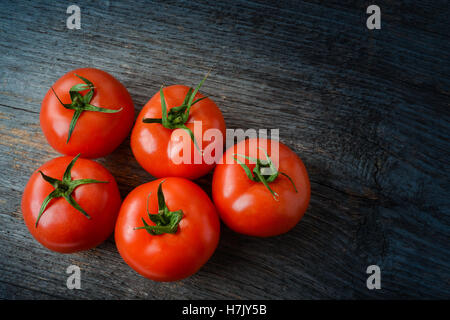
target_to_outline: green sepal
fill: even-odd
[[[51,184],[55,189],[58,188],[60,181],[51,177],[50,177],[46,175],[41,171],[39,169],[39,172],[44,180]]]
[[[205,81],[209,75],[209,72],[208,72],[195,89],[190,96],[187,105],[186,115],[187,113],[186,121],[188,116],[189,115],[190,109],[191,108],[193,104],[193,100],[195,96]]]
[[[53,88],[52,86],[51,89],[58,100],[63,107],[67,109],[73,109],[72,105],[70,104],[64,104],[60,99]]]
[[[278,201],[279,196],[278,193],[277,193],[271,189],[269,185],[267,180],[265,178],[261,173],[259,170],[254,170],[255,175],[257,176],[259,181],[263,183],[265,187],[269,190],[275,200]]]
[[[255,181],[254,177],[253,176],[252,172],[248,166],[237,158],[235,156],[234,158],[241,166],[244,170],[247,176],[250,180]],[[233,154],[236,155],[238,154]]]
[[[91,219],[91,218],[80,205],[76,202],[72,196],[64,194],[63,196],[69,203],[71,205],[76,209],[86,216],[86,218]]]
[[[37,227],[38,222],[51,200],[55,198],[61,197],[61,194],[59,190],[53,190],[44,200],[41,206],[37,219],[35,223],[35,227]]]
[[[66,168],[64,173],[63,176],[63,181],[66,182],[70,181],[72,179],[71,175],[71,171],[75,163],[78,159],[80,156],[80,154],[79,154],[75,156]]]
[[[288,178],[289,180],[292,184],[296,193],[298,193],[298,191],[295,184],[291,178],[291,177],[286,174],[287,173],[281,172],[279,173],[281,174]]]
[[[99,107],[97,107],[87,103],[87,104],[84,105],[84,110],[82,111],[92,111],[104,113],[117,113],[123,110],[123,108],[122,107],[118,109],[110,109]]]
[[[203,153],[203,150],[201,150],[197,143],[197,140],[196,142],[195,137],[191,129],[190,129],[186,126],[183,124],[178,127],[178,128],[183,129],[188,132],[189,136],[190,134],[191,139],[193,142],[195,146],[200,153]]]
[[[192,88],[189,88],[188,93],[187,93],[181,106],[176,107],[172,108],[176,110],[181,110],[183,108],[187,108],[187,105],[190,98],[192,94],[193,90]]]
[[[86,84],[78,84],[71,87],[70,92],[79,92],[84,91],[91,88],[90,87],[90,86]]]
[[[69,127],[68,136],[66,142],[67,143],[68,143],[71,137],[73,131],[78,120],[82,113],[82,111],[80,110],[75,110],[74,114],[71,120]]]
[[[92,89],[95,88],[93,83],[91,81],[84,77],[77,74],[73,74],[76,76],[85,82],[85,83],[88,87]]]

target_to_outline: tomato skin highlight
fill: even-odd
[[[138,116],[131,135],[131,146],[133,154],[140,165],[153,176],[158,178],[170,176],[176,176],[194,180],[206,174],[214,168],[215,163],[207,164],[200,154],[201,163],[195,164],[194,161],[195,153],[199,152],[191,140],[177,141],[171,139],[175,131],[183,129],[167,129],[161,124],[154,123],[150,124],[141,122],[145,118],[161,118],[162,116],[160,92],[157,92],[147,103],[143,108]],[[219,141],[212,141],[203,140],[203,133],[208,129],[218,129],[225,138],[226,128],[224,119],[220,110],[217,106],[209,97],[193,105],[191,109],[189,118],[185,125],[193,131],[196,141],[202,141],[202,150],[211,144],[219,143]],[[163,91],[167,106],[167,111],[174,107],[181,105],[189,89],[189,86],[179,85],[173,85],[164,88]],[[177,164],[174,158],[178,151],[184,146],[185,150],[190,149],[191,159],[190,163],[183,163]],[[197,134],[194,128],[194,121],[202,121],[202,129],[201,136]],[[220,154],[215,156],[220,158],[223,148],[222,143],[220,140]],[[194,100],[204,97],[201,93],[197,93]]]
[[[133,126],[134,116],[134,104],[126,88],[113,76],[101,70],[93,68],[83,68],[70,71],[57,80],[52,86],[56,93],[63,103],[70,104],[71,100],[69,90],[73,86],[84,82],[74,74],[87,78],[95,85],[94,94],[90,104],[100,107],[117,110],[123,108],[120,112],[111,114],[89,111],[83,112],[77,122],[69,142],[67,143],[70,123],[75,111],[64,108],[50,88],[42,101],[40,115],[40,122],[41,128],[49,144],[58,152],[65,155],[76,156],[79,152],[83,158],[97,158],[105,156],[117,148],[126,137]]]
[[[297,193],[288,178],[280,174],[275,180],[268,185],[279,195],[277,202],[267,188],[260,182],[255,182],[249,179],[244,170],[233,158],[233,154],[239,153],[239,148],[245,146],[245,155],[256,158],[265,159],[256,150],[249,150],[249,143],[256,142],[255,138],[242,141],[230,148],[224,153],[222,163],[217,165],[213,175],[212,190],[213,199],[222,221],[235,232],[253,236],[266,237],[274,236],[288,232],[301,220],[308,206],[310,199],[310,183],[306,169],[302,161],[295,153],[282,143],[274,142],[279,148],[279,171],[288,174],[295,184],[298,191]],[[257,139],[258,146],[267,146],[267,152],[271,157],[271,140]],[[251,170],[256,166],[245,160]]]
[[[220,232],[220,222],[213,203],[201,188],[189,180],[183,178],[169,177],[171,178],[160,179],[138,186],[125,199],[120,211],[115,230],[115,239],[118,250],[122,257],[128,265],[144,277],[157,281],[178,281],[195,273],[207,262],[214,252],[218,244]],[[147,198],[151,192],[148,204],[149,213],[154,214],[158,212],[157,189],[161,181],[163,181],[162,188],[169,211],[183,210],[183,217],[178,226],[178,230],[173,234],[150,235],[146,230],[136,230],[133,228],[143,226],[142,217],[151,225],[155,224],[148,219],[147,209]]]
[[[81,185],[75,189],[72,195],[76,202],[91,216],[90,220],[73,207],[63,198],[52,199],[40,219],[36,228],[35,224],[41,206],[47,195],[55,189],[42,178],[38,171],[42,171],[46,174],[57,179],[61,179],[67,166],[74,157],[65,156],[53,159],[43,165],[32,174],[24,190],[21,205],[24,220],[30,232],[37,241],[50,250],[62,253],[71,253],[85,250],[95,247],[105,240],[112,233],[121,203],[121,199],[118,187],[114,178],[103,166],[91,160],[79,158],[72,169],[72,179],[95,179],[109,182],[107,183],[97,183]]]

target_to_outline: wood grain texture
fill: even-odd
[[[144,2],[100,1],[78,1],[82,15],[82,30],[66,29],[66,3],[45,1],[0,2],[0,298],[91,299],[161,299],[222,298],[226,299],[417,298],[450,298],[449,202],[450,136],[450,37],[448,1],[375,1],[382,9],[382,30],[369,31],[365,26],[367,1],[239,1],[154,1]],[[122,261],[112,237],[95,249],[78,254],[64,255],[48,252],[33,239],[23,222],[20,207],[21,193],[31,173],[42,164],[58,155],[46,142],[39,126],[40,103],[46,91],[60,76],[72,69],[86,66],[100,68],[114,75],[128,88],[138,111],[162,84],[196,84],[212,66],[213,72],[201,90],[213,98],[221,109],[229,128],[280,128],[280,138],[304,160],[312,182],[312,196],[310,206],[303,220],[288,234],[268,239],[258,239],[235,234],[224,225],[218,250],[200,272],[188,279],[175,283],[156,283],[140,277]],[[152,179],[133,159],[128,138],[114,153],[100,160],[117,179],[123,198],[135,187]],[[82,290],[67,290],[65,269],[73,263],[82,268]],[[366,267],[378,263],[382,272],[382,290],[366,289]],[[198,181],[207,192],[210,187],[210,175]]]

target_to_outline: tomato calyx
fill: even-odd
[[[189,134],[191,138],[197,149],[201,152],[201,151],[196,141],[192,130],[188,128],[185,124],[188,120],[191,107],[198,102],[208,97],[203,97],[198,99],[194,101],[194,98],[198,91],[201,87],[209,74],[209,72],[194,90],[190,88],[184,99],[183,103],[179,106],[172,108],[167,112],[167,106],[165,100],[163,91],[163,87],[160,88],[160,93],[162,112],[162,118],[144,118],[142,123],[157,123],[162,124],[165,128],[172,129],[176,129],[178,128],[186,130]]]
[[[36,228],[41,217],[51,200],[57,198],[63,197],[69,204],[84,215],[89,219],[91,218],[84,210],[75,200],[71,195],[74,190],[79,186],[86,184],[95,183],[108,183],[108,181],[102,181],[91,179],[84,179],[72,180],[71,171],[80,154],[78,154],[69,164],[66,168],[62,180],[59,180],[46,175],[42,171],[38,170],[44,180],[51,184],[55,188],[44,200],[41,206],[39,214],[35,224]]]
[[[151,193],[149,195],[147,199],[147,213],[150,220],[157,225],[152,226],[147,223],[141,216],[144,226],[139,227],[135,227],[134,230],[144,229],[151,235],[161,235],[165,233],[169,233],[173,234],[177,232],[179,224],[183,216],[183,210],[171,211],[169,210],[165,202],[164,193],[163,195],[162,186],[163,181],[159,184],[157,193],[158,199],[158,214],[151,214],[148,209],[148,203]]]
[[[64,108],[75,111],[69,126],[69,131],[66,143],[68,143],[71,137],[72,133],[79,118],[84,111],[90,111],[106,113],[115,113],[120,112],[122,108],[116,110],[114,109],[108,109],[95,106],[90,104],[94,94],[94,86],[92,82],[85,78],[79,75],[74,74],[79,78],[85,82],[85,83],[73,85],[69,91],[72,102],[69,104],[64,104],[60,99],[53,88],[52,86],[51,88],[58,100]],[[79,92],[84,91],[89,90],[84,96]]]
[[[270,188],[269,183],[274,181],[281,174],[287,177],[292,184],[296,193],[298,192],[294,182],[286,173],[281,172],[277,170],[272,161],[265,150],[257,147],[265,153],[266,159],[264,160],[240,154],[233,154],[234,158],[238,163],[244,170],[246,174],[249,179],[255,182],[259,182],[263,183],[265,187],[269,190],[275,200],[278,201],[280,196],[274,191]],[[252,172],[248,166],[243,162],[239,160],[236,156],[239,156],[251,161],[255,162],[255,166]]]

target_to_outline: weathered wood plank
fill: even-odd
[[[159,299],[192,298],[446,298],[450,297],[449,200],[450,43],[448,21],[449,8],[446,1],[397,2],[377,1],[382,10],[382,30],[368,31],[365,26],[367,3],[320,1],[242,1],[220,3],[180,1],[142,2],[79,1],[82,12],[82,30],[67,30],[65,24],[67,4],[42,1],[0,2],[0,232],[0,298],[136,298]],[[281,139],[301,156],[309,171],[312,184],[311,206],[301,223],[288,234],[270,239],[256,239],[238,235],[223,227],[219,248],[211,260],[197,275],[177,283],[154,283],[139,276],[122,261],[111,238],[97,248],[84,253],[64,255],[49,252],[34,241],[23,223],[20,210],[21,193],[31,173],[40,165],[58,155],[46,143],[39,126],[40,102],[49,86],[68,70],[85,66],[98,67],[116,76],[130,91],[138,111],[163,83],[195,84],[212,66],[214,70],[202,89],[215,100],[223,112],[229,128],[279,128]],[[135,187],[152,179],[134,160],[127,139],[115,152],[100,161],[116,176],[123,197]],[[366,266],[377,263],[382,269],[382,291],[368,291],[365,285]],[[67,290],[65,270],[71,263],[82,267],[82,291]],[[210,180],[208,176],[198,181],[209,192]]]

